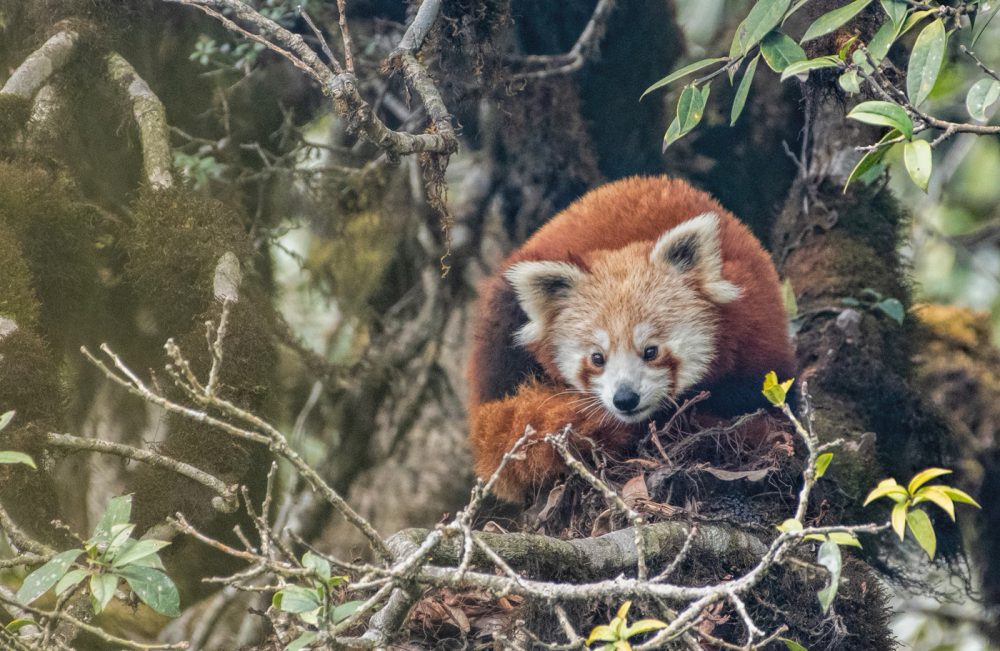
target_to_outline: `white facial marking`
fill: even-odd
[[[705,321],[692,320],[679,323],[672,329],[666,344],[678,363],[677,386],[675,392],[680,393],[690,388],[703,378],[715,357],[714,327]]]
[[[606,331],[602,330],[596,330],[594,333],[594,337],[595,341],[598,345],[604,352],[610,348],[610,339],[609,335]]]
[[[639,323],[633,330],[633,343],[636,351],[642,351],[646,348],[655,332],[655,330],[651,324],[645,323]]]

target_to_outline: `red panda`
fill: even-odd
[[[503,262],[482,287],[468,371],[470,386],[470,439],[476,473],[484,479],[492,475],[506,453],[530,426],[540,437],[570,425],[575,433],[614,448],[625,446],[645,429],[646,424],[691,394],[708,389],[712,396],[698,407],[720,417],[748,412],[767,405],[760,389],[764,375],[774,369],[781,378],[793,375],[794,353],[785,323],[777,272],[769,256],[748,228],[707,194],[678,179],[634,177],[604,185],[583,196],[554,217]],[[501,498],[516,501],[541,480],[563,470],[562,460],[549,444],[533,444],[504,468],[493,490]]]

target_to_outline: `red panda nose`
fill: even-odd
[[[621,411],[625,412],[629,412],[635,409],[638,405],[640,400],[640,395],[627,386],[619,389],[615,393],[613,399],[614,406]]]

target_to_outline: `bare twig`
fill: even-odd
[[[570,50],[564,54],[552,55],[528,55],[509,59],[513,62],[528,67],[542,67],[540,69],[517,72],[511,76],[515,79],[537,79],[557,75],[569,74],[578,70],[597,54],[600,42],[605,32],[608,19],[616,5],[616,0],[599,0],[587,24]]]

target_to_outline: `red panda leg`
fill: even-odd
[[[523,435],[529,425],[536,433],[534,438],[540,440],[547,434],[560,431],[567,425],[571,425],[575,434],[600,440],[608,445],[621,445],[628,433],[616,424],[600,426],[601,417],[586,419],[579,414],[583,405],[580,393],[569,391],[564,387],[532,382],[520,386],[515,395],[475,406],[470,415],[470,437],[476,474],[485,480],[491,476],[499,466],[503,457]],[[556,450],[548,443],[539,442],[522,449],[523,459],[512,459],[505,467],[494,487],[494,493],[510,502],[522,500],[528,488],[538,485],[544,479],[565,470],[564,462]]]

